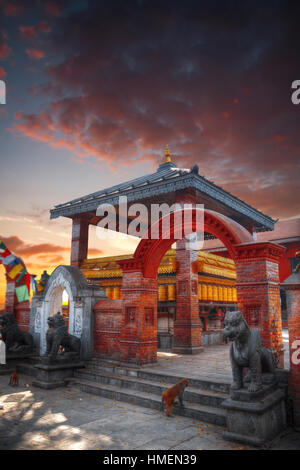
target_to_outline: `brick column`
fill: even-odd
[[[196,250],[189,250],[185,248],[185,240],[176,241],[176,319],[174,323],[174,332],[173,347],[172,351],[176,353],[191,354],[195,354],[200,352],[204,349],[201,346],[201,324],[199,316],[198,293],[198,254]]]
[[[143,277],[141,267],[133,266],[126,266],[123,262],[122,309],[122,317],[120,341],[120,353],[121,361],[138,365],[156,362],[157,356],[157,280]]]
[[[298,265],[298,270],[286,279],[282,285],[286,291],[287,303],[288,321],[289,339],[290,361],[289,386],[289,392],[294,404],[294,414],[295,426],[300,429],[300,265]]]
[[[279,362],[277,367],[283,367],[283,346],[280,296],[278,264],[280,259],[284,252],[284,247],[270,242],[243,244],[236,246],[237,258],[236,262],[237,276],[237,288],[238,308],[243,314],[250,327],[257,328],[260,332],[263,346],[276,350]]]
[[[71,257],[71,265],[75,266],[80,267],[81,262],[87,258],[88,248],[88,233],[89,225],[88,220],[81,218],[73,219],[72,232]]]

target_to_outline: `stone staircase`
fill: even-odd
[[[66,381],[83,392],[99,395],[106,398],[122,401],[149,408],[161,410],[161,396],[164,391],[183,378],[169,373],[163,373],[154,369],[134,368],[125,367],[96,358],[92,358],[84,369],[76,370],[73,377]],[[185,391],[183,409],[179,404],[173,406],[173,414],[183,416],[221,426],[226,426],[226,412],[222,407],[222,403],[229,395],[230,384],[224,381],[218,380],[189,378],[187,374],[189,381],[189,386]]]

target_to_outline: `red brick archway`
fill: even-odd
[[[240,244],[253,242],[253,238],[247,230],[236,222],[223,215],[213,211],[190,207],[181,209],[162,218],[149,229],[149,238],[142,239],[135,252],[133,258],[122,260],[119,263],[123,270],[122,303],[122,321],[120,337],[120,356],[122,360],[139,364],[155,362],[157,353],[157,271],[162,258],[165,253],[175,241],[179,247],[183,232],[186,236],[196,231],[197,212],[201,211],[204,218],[204,231],[216,236],[223,242],[233,259],[237,260],[237,253],[235,247]],[[176,320],[174,324],[174,340],[173,351],[186,354],[195,354],[201,351],[201,324],[198,311],[198,273],[197,250],[186,250],[183,243],[177,254],[176,284],[177,288],[176,305]],[[169,238],[150,239],[150,235],[153,228],[157,228],[160,236],[161,236],[165,221],[170,228]],[[179,232],[176,223],[180,219],[182,227]]]
[[[174,223],[176,219],[173,212],[158,221],[157,224],[161,234],[161,229],[165,220],[170,223],[170,239],[142,239],[137,248],[132,259],[123,260],[119,263],[125,271],[131,270],[134,265],[141,266],[144,277],[155,279],[160,262],[165,253],[178,238],[176,238],[176,227]],[[245,243],[249,243],[253,242],[253,238],[247,230],[235,221],[223,215],[211,210],[204,210],[204,231],[210,233],[223,242],[231,257],[236,260],[238,256],[234,245]],[[187,235],[195,231],[196,223],[196,212],[203,209],[189,208],[176,211],[183,214],[192,213],[192,217],[187,217],[186,222],[182,216],[182,231]]]
[[[174,242],[177,242],[176,286],[177,290],[176,301],[177,309],[174,327],[174,351],[186,354],[194,354],[201,351],[201,327],[198,310],[198,297],[197,293],[198,277],[197,252],[193,250],[186,250],[179,240],[174,213],[167,216],[170,221],[170,239],[142,238],[132,258],[124,259],[118,262],[123,270],[122,302],[118,306],[120,325],[112,340],[105,327],[105,339],[101,334],[101,344],[100,349],[106,356],[117,355],[122,361],[140,364],[155,362],[157,358],[157,270],[164,254]],[[279,259],[284,251],[283,247],[269,242],[257,243],[246,229],[228,217],[213,211],[204,209],[204,231],[214,235],[222,241],[236,264],[237,272],[237,284],[238,306],[250,325],[260,330],[263,345],[276,349],[282,359],[282,338],[278,267]],[[180,213],[191,211],[192,217],[181,218],[185,235],[195,232],[196,214],[197,208],[181,208]],[[100,301],[96,309],[99,313],[105,306],[105,301]],[[162,218],[157,223],[159,230],[166,219]],[[106,305],[110,312],[114,305]]]

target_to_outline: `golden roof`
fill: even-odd
[[[81,270],[85,277],[89,279],[97,278],[101,279],[110,278],[122,278],[122,270],[118,264],[118,260],[128,258],[132,256],[132,254],[123,255],[88,259],[85,259],[81,265]],[[231,279],[236,279],[236,272],[234,260],[209,253],[198,251],[198,272],[208,274],[219,277],[223,277]],[[171,274],[176,272],[176,250],[170,249],[165,254],[158,269],[158,274]]]

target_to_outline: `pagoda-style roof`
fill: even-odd
[[[119,203],[119,197],[126,196],[128,203],[143,203],[149,207],[151,203],[167,203],[171,205],[176,203],[176,193],[193,193],[198,204],[203,204],[206,208],[222,213],[236,221],[251,231],[265,231],[274,229],[275,220],[236,197],[199,174],[197,165],[190,169],[177,168],[168,156],[165,163],[160,164],[154,173],[142,176],[72,200],[55,206],[50,212],[50,219],[62,216],[72,218],[80,216],[85,216],[90,219],[91,224],[98,224],[95,215],[99,204],[110,204],[117,207]]]

